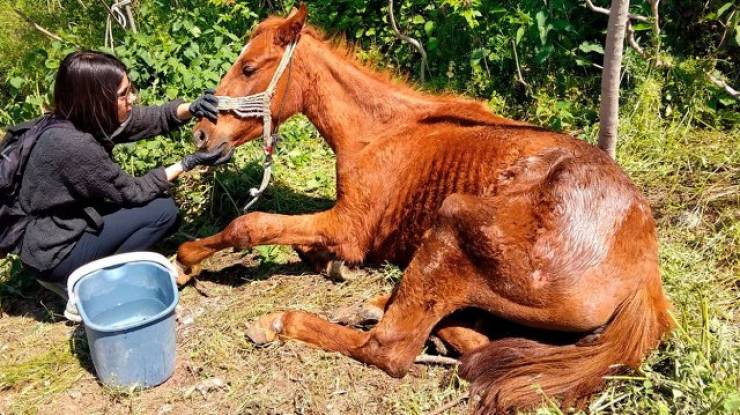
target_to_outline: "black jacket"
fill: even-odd
[[[90,134],[78,131],[70,121],[42,133],[33,149],[23,174],[19,196],[19,200],[23,209],[31,218],[20,245],[20,258],[26,264],[40,271],[45,271],[54,267],[68,254],[85,231],[96,232],[102,228],[102,220],[98,211],[101,206],[111,203],[120,206],[132,206],[147,203],[173,186],[166,178],[165,169],[161,167],[152,170],[140,177],[129,176],[111,157],[111,149],[115,143],[130,142],[168,132],[184,124],[176,116],[176,108],[182,101],[177,100],[161,106],[145,107],[134,107],[128,120],[108,139],[97,139]]]

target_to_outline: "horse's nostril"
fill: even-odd
[[[199,148],[204,148],[207,142],[207,140],[206,133],[202,130],[199,129],[194,132],[194,144]]]

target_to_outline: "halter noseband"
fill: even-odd
[[[259,198],[269,184],[272,173],[272,157],[274,149],[280,138],[279,134],[272,134],[273,127],[272,122],[271,102],[276,90],[277,84],[283,73],[289,65],[298,40],[287,45],[276,70],[266,90],[256,94],[240,97],[218,96],[218,110],[232,112],[240,118],[257,117],[262,117],[263,123],[263,137],[265,157],[263,164],[264,171],[261,183],[258,188],[251,188],[249,192],[252,198],[242,210],[247,211]]]

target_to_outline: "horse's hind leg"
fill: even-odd
[[[434,334],[450,346],[461,355],[474,350],[490,342],[489,338],[485,333],[486,331],[484,326],[487,321],[486,316],[476,316],[475,313],[486,314],[478,310],[464,310],[448,317],[441,321],[434,329]]]
[[[487,317],[479,314],[485,314],[478,310],[462,310],[446,317],[437,324],[433,330],[433,334],[450,346],[459,354],[463,354],[488,343],[489,339],[485,332],[485,326],[488,321]],[[382,319],[392,294],[381,294],[362,304],[348,307],[339,310],[333,314],[331,321],[337,323],[348,326],[368,325],[376,323]]]
[[[485,279],[480,277],[467,257],[459,247],[457,231],[447,213],[455,214],[456,210],[442,207],[438,224],[432,229],[419,248],[396,290],[389,301],[385,314],[379,324],[369,331],[365,332],[330,323],[312,314],[303,312],[291,312],[275,313],[262,318],[248,330],[248,336],[258,343],[272,340],[277,337],[302,341],[330,351],[337,351],[363,362],[380,368],[393,376],[403,376],[413,363],[434,327],[445,317],[457,310],[468,306],[479,293],[488,289]]]

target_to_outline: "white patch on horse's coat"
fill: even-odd
[[[557,226],[557,234],[543,239],[535,248],[536,254],[548,259],[553,269],[568,274],[580,272],[598,265],[604,261],[612,244],[612,238],[621,225],[632,203],[632,198],[623,196],[630,191],[617,182],[606,186],[608,179],[600,180],[605,173],[595,166],[587,165],[575,165],[553,184],[549,191],[557,200],[554,213]]]
[[[247,42],[241,50],[239,54],[239,58],[243,57],[242,56],[246,51],[250,45],[251,42]]]
[[[272,322],[272,330],[276,333],[282,333],[284,326],[282,319],[283,315],[282,314]]]
[[[547,281],[548,277],[547,273],[541,270],[542,269],[536,269],[531,275],[534,281],[537,286],[541,285]]]

